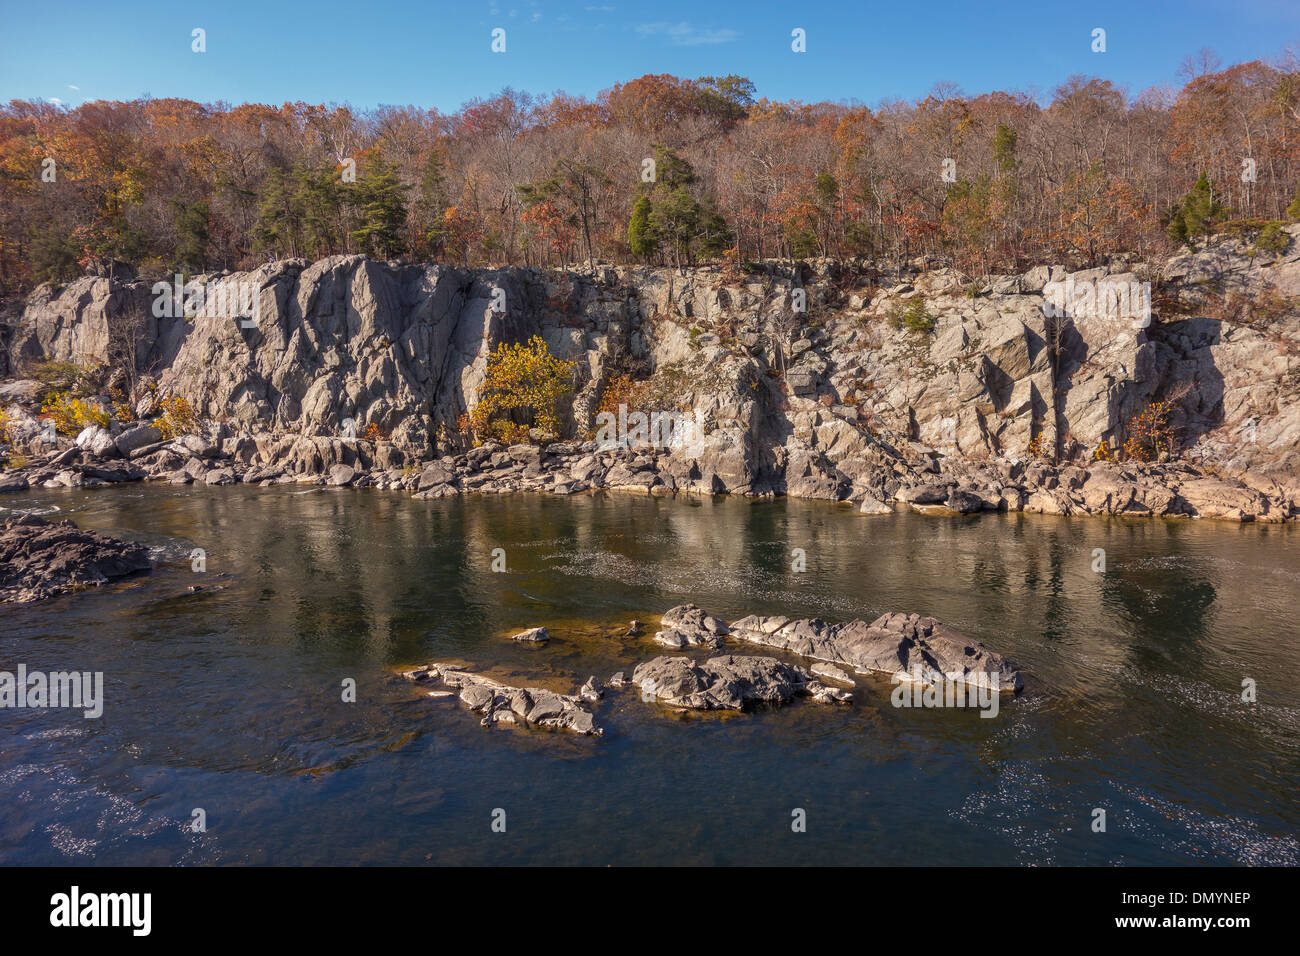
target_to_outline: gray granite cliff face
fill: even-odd
[[[887,289],[846,282],[832,262],[746,276],[706,266],[688,271],[624,267],[572,273],[380,263],[358,256],[276,262],[253,272],[197,279],[252,291],[244,318],[218,308],[191,319],[156,315],[154,287],[148,281],[90,277],[34,292],[9,336],[8,363],[17,372],[43,358],[94,366],[129,361],[164,395],[182,396],[201,418],[195,434],[165,442],[117,425],[78,437],[76,450],[41,444],[30,382],[0,385],[11,442],[29,457],[28,473],[4,478],[8,484],[129,480],[132,474],[178,481],[306,481],[402,488],[426,495],[523,490],[774,494],[862,502],[863,515],[904,507],[941,513],[1016,510],[1064,514],[1182,515],[1277,522],[1294,516],[1300,463],[1300,316],[1291,309],[1226,321],[1197,314],[1197,291],[1207,283],[1244,296],[1300,297],[1300,225],[1286,254],[1252,256],[1231,240],[1157,264],[1072,273],[1055,266],[988,280],[979,288],[952,271],[929,272]],[[575,366],[575,396],[563,440],[543,447],[471,447],[456,429],[459,417],[474,406],[492,348],[536,335]],[[693,418],[698,437],[688,445],[608,449],[590,442],[601,395],[613,377],[652,377],[659,402]],[[1122,448],[1131,421],[1154,402],[1167,402],[1176,448],[1156,461],[1095,461],[1096,450]],[[934,326],[928,334],[898,328],[886,318],[917,299]],[[1140,319],[1146,277],[1160,290],[1150,322]],[[157,411],[156,398],[137,402],[143,420]],[[1176,314],[1164,304],[1174,295],[1186,302]],[[363,438],[372,423],[384,441]]]

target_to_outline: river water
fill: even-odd
[[[0,669],[103,671],[106,701],[97,721],[63,710],[0,710],[0,864],[254,864],[1300,864],[1300,528],[1199,522],[1029,516],[863,518],[846,506],[788,500],[512,496],[424,501],[368,490],[131,485],[91,491],[40,490],[0,501],[150,544],[159,563],[154,573],[38,605],[0,608]],[[602,680],[660,651],[649,639],[624,636],[629,619],[647,620],[686,600],[728,619],[759,612],[839,620],[904,610],[935,616],[1018,661],[1027,689],[988,720],[969,710],[893,708],[887,680],[862,679],[848,708],[803,702],[741,715],[679,714],[627,692],[610,692],[595,708],[602,739],[520,728],[484,729],[458,700],[433,701],[394,672],[430,660],[455,660],[511,682],[572,693],[592,673]],[[509,634],[544,623],[554,636],[547,647],[516,646]],[[188,554],[203,548],[207,570],[193,572]],[[1244,679],[1256,682],[1257,702],[1242,702]],[[807,571],[793,572],[794,549],[803,549]],[[356,702],[343,701],[345,680],[356,681]],[[1094,571],[1095,549],[1105,550],[1105,572]],[[197,808],[207,830],[192,832]]]

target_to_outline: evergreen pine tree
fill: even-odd
[[[289,178],[283,170],[274,169],[268,174],[258,207],[258,215],[252,230],[254,249],[295,257],[301,252],[301,213],[295,201]]]
[[[656,244],[650,222],[652,206],[649,196],[643,195],[636,200],[628,228],[628,240],[631,253],[645,260],[655,252]]]
[[[180,197],[172,201],[177,239],[175,249],[175,255],[177,263],[186,265],[190,271],[199,271],[206,265],[208,256],[210,211],[207,203],[202,201],[188,202]]]
[[[446,213],[451,204],[448,198],[446,182],[442,169],[441,159],[437,152],[432,152],[426,162],[414,206],[414,216],[416,231],[414,252],[420,257],[437,258],[444,253],[448,236]]]
[[[370,256],[384,259],[393,258],[405,251],[406,244],[402,234],[407,214],[405,199],[406,186],[400,181],[396,167],[378,155],[371,159],[349,195],[353,206],[358,214],[358,222],[350,233],[361,251]]]
[[[1297,184],[1297,188],[1295,196],[1293,200],[1288,206],[1285,211],[1285,215],[1293,221],[1300,220],[1300,184]]]
[[[1203,170],[1193,187],[1171,211],[1167,228],[1169,236],[1195,250],[1197,237],[1209,237],[1215,219],[1225,213],[1226,209],[1214,199],[1213,186]]]
[[[290,205],[301,218],[302,228],[302,253],[312,258],[318,258],[342,251],[341,217],[343,200],[337,169],[330,167],[313,168],[304,164],[296,168]]]

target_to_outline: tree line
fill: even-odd
[[[407,106],[204,104],[178,99],[95,101],[71,109],[40,101],[12,101],[0,110],[0,294],[11,294],[125,261],[157,274],[248,268],[272,258],[347,253],[478,265],[521,264],[551,266],[597,260],[673,264],[823,256],[894,267],[921,257],[976,273],[1009,271],[1038,262],[1097,264],[1117,254],[1156,255],[1224,228],[1256,236],[1300,215],[1300,63],[1293,57],[1220,68],[1203,52],[1179,89],[1153,88],[1131,96],[1103,78],[1072,77],[1043,101],[1013,90],[971,96],[943,83],[918,102],[812,103],[763,99],[745,77],[642,76],[590,98],[505,91],[449,114]]]

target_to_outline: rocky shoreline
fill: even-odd
[[[660,496],[727,494],[725,481],[696,462],[658,449],[603,448],[594,442],[558,442],[542,446],[487,443],[462,454],[422,459],[389,443],[315,437],[233,434],[217,425],[206,436],[187,434],[165,441],[154,425],[138,425],[117,433],[93,425],[58,450],[32,456],[24,467],[0,472],[0,493],[40,488],[89,488],[136,481],[222,486],[243,483],[267,487],[285,484],[401,490],[421,499],[477,494],[622,492]],[[1060,515],[1108,515],[1130,517],[1184,517],[1277,523],[1297,520],[1300,508],[1280,487],[1259,487],[1182,463],[1095,462],[1090,465],[1055,466],[1038,460],[1006,460],[976,463],[950,459],[923,445],[909,447],[910,458],[851,475],[838,470],[815,484],[781,490],[749,490],[747,497],[793,497],[854,503],[862,515],[886,515],[901,509],[932,515],[1020,512]]]
[[[585,705],[599,701],[608,689],[638,688],[643,698],[677,710],[746,712],[757,706],[778,706],[803,696],[816,703],[841,704],[852,702],[853,693],[832,683],[856,688],[856,674],[887,677],[896,684],[977,684],[997,693],[1019,694],[1025,685],[1016,664],[936,620],[913,614],[889,613],[869,623],[859,619],[835,625],[818,620],[749,616],[728,624],[692,604],[673,607],[663,615],[653,643],[666,644],[669,633],[682,646],[719,650],[724,641],[764,645],[813,662],[810,667],[768,656],[726,654],[700,659],[687,656],[658,656],[634,665],[630,680],[619,670],[604,686],[593,674],[574,696],[537,688],[515,688],[454,663],[436,662],[402,672],[402,678],[421,683],[438,680],[455,691],[472,712],[483,714],[481,725],[524,724],[594,736],[604,734]],[[449,698],[451,691],[432,691],[429,697]],[[641,632],[636,621],[628,633]]]

